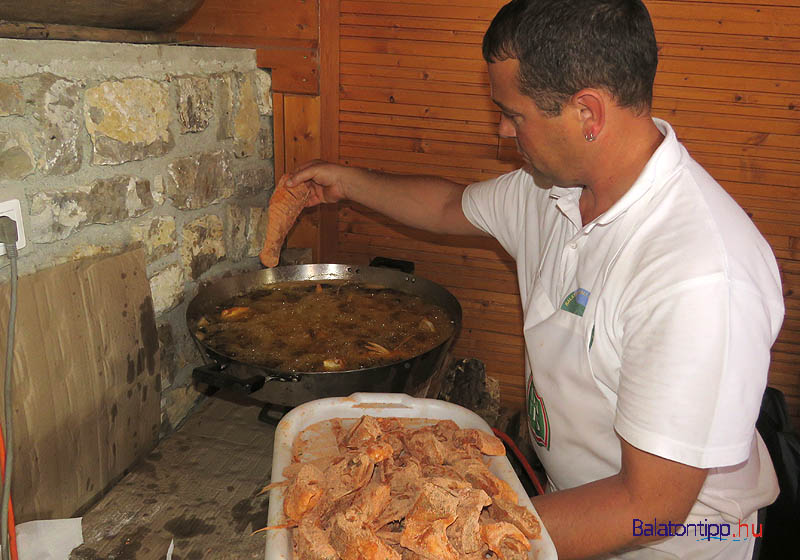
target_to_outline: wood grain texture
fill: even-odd
[[[800,169],[800,1],[770,0],[754,4],[740,0],[718,2],[646,1],[652,14],[660,50],[660,63],[654,91],[654,114],[669,121],[687,148],[745,209],[776,251],[784,284],[787,317],[773,352],[770,383],[786,393],[793,417],[800,426]],[[499,116],[488,98],[488,81],[480,52],[481,36],[501,2],[491,3],[469,0],[340,1],[340,40],[339,161],[400,173],[434,173],[465,183],[488,178],[514,166],[518,158],[513,141],[497,139],[496,126]],[[495,276],[499,271],[514,272],[508,255],[479,248],[442,244],[444,240],[404,228],[361,208],[343,205],[339,213],[338,258],[366,262],[377,254],[415,261],[418,268],[445,284],[463,302],[466,327],[455,343],[455,352],[485,360],[489,374],[500,378],[502,399],[509,404],[523,402],[521,335],[510,311],[518,304],[516,286]],[[506,315],[496,312],[485,322],[473,320],[486,314],[486,302],[493,310],[502,304]]]

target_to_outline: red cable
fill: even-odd
[[[13,560],[17,560],[18,557],[13,509],[11,499],[9,496],[8,513],[8,525],[10,558]],[[2,473],[3,480],[5,476],[5,461],[6,457],[4,440],[0,430],[0,470]]]
[[[511,438],[507,434],[496,428],[493,429],[494,434],[502,440],[511,450],[517,459],[521,464],[536,490],[539,496],[545,493],[539,480],[532,468],[522,453]]]

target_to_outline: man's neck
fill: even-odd
[[[603,130],[603,137],[598,139],[591,169],[591,180],[586,183],[580,198],[580,211],[583,225],[587,224],[612,207],[631,187],[663,140],[664,136],[649,117],[615,118],[614,123]]]

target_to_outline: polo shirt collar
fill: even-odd
[[[681,157],[681,148],[674,131],[670,125],[664,120],[653,118],[656,127],[664,134],[664,138],[643,169],[639,177],[623,196],[610,208],[585,227],[587,231],[598,225],[605,225],[611,223],[622,215],[637,201],[653,187],[657,187],[665,181],[675,168]],[[575,187],[569,188],[553,186],[550,192],[550,197],[557,200],[556,204],[568,217],[572,218],[578,206],[581,190]]]

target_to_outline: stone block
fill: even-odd
[[[12,130],[5,131],[0,129],[0,181],[5,180],[17,180],[22,179],[32,173],[35,168],[35,160],[32,148],[26,134],[22,131]]]
[[[209,79],[204,77],[190,76],[176,78],[177,104],[178,118],[183,133],[204,131],[208,126],[214,112],[213,95]]]
[[[84,108],[84,119],[93,144],[92,163],[101,165],[126,163],[164,155],[172,148],[173,142],[168,126],[171,116],[168,104],[168,88],[165,84],[142,78],[131,78],[126,80],[105,82],[87,90]]]
[[[267,120],[259,132],[258,144],[257,147],[258,153],[258,157],[263,160],[274,159],[274,145],[273,124],[271,120]]]
[[[260,207],[251,207],[248,212],[247,229],[248,248],[247,257],[257,257],[262,247],[266,238],[267,220],[267,209]]]
[[[259,106],[257,99],[255,81],[253,73],[244,74],[237,72],[233,72],[222,75],[220,81],[220,93],[221,107],[219,112],[220,122],[218,133],[218,140],[233,139],[235,157],[242,158],[255,155],[259,138],[260,122]]]
[[[248,254],[247,225],[247,216],[241,207],[234,205],[228,206],[226,220],[227,228],[226,239],[227,251],[229,259],[235,262],[241,261]]]
[[[198,279],[201,275],[226,256],[226,252],[224,240],[224,230],[222,221],[217,215],[206,215],[188,223],[183,227],[181,250],[182,262],[184,269],[192,280]]]
[[[79,102],[82,87],[79,83],[57,77],[51,74],[44,74],[37,77],[39,84],[33,97],[34,115],[38,123],[36,138],[39,169],[48,175],[63,176],[76,172],[82,167],[83,151],[80,142],[80,136],[82,129],[81,109]]]
[[[19,115],[23,115],[25,111],[25,104],[22,89],[19,83],[12,81],[0,81],[0,116]]]
[[[134,241],[142,242],[145,252],[146,261],[150,263],[155,261],[174,252],[177,248],[177,231],[174,217],[170,216],[156,216],[142,224],[135,224],[131,227],[131,231]]]
[[[221,201],[231,196],[234,191],[233,173],[231,167],[231,158],[228,151],[221,150],[215,152],[198,154],[178,159],[169,164],[166,182],[166,193],[176,207],[180,209],[199,209]]]
[[[155,315],[158,316],[168,311],[181,303],[184,299],[184,287],[186,279],[185,273],[183,267],[178,264],[173,264],[150,277],[150,285]]]
[[[273,188],[275,182],[272,167],[265,165],[257,167],[238,171],[235,176],[236,194],[241,197],[248,197],[264,193]]]
[[[30,205],[32,238],[36,243],[47,243],[66,238],[74,232],[90,224],[112,224],[129,218],[141,216],[154,206],[148,180],[132,176],[118,176],[108,179],[97,179],[89,185],[76,187],[72,189],[36,193],[32,196]]]
[[[271,74],[264,70],[258,69],[253,72],[257,95],[257,102],[260,114],[264,116],[269,116],[273,115],[273,108],[271,84]]]

